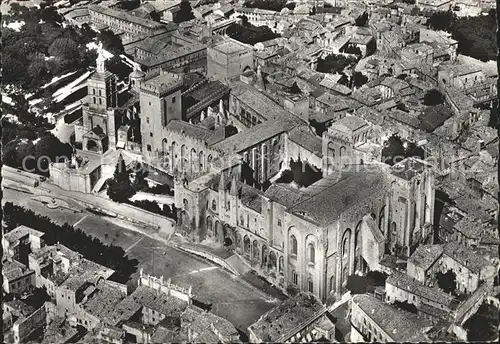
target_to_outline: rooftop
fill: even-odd
[[[29,269],[23,264],[15,260],[11,260],[13,261],[5,261],[3,262],[2,273],[5,279],[9,281],[9,283],[18,279],[24,276],[26,276],[34,273],[34,271]]]
[[[87,301],[82,305],[83,309],[92,315],[105,322],[116,312],[116,307],[119,302],[124,299],[126,295],[125,295],[117,288],[103,281],[101,281],[96,287],[95,291],[90,295],[88,297]]]
[[[292,141],[306,149],[310,152],[322,158],[322,139],[313,133],[311,132],[309,128],[304,126],[305,127],[298,127],[289,132],[288,138]]]
[[[361,200],[366,200],[385,191],[390,184],[386,174],[382,172],[382,169],[371,168],[370,171],[363,171],[347,175],[336,183],[334,179],[322,179],[307,188],[308,189],[319,189],[318,193],[290,208],[290,211],[294,214],[316,223],[321,226],[325,227],[338,220],[345,211],[355,205]],[[317,184],[328,184],[321,187],[316,188]]]
[[[35,308],[25,303],[20,300],[15,299],[15,300],[8,301],[4,302],[4,307],[8,309],[9,312],[14,314],[15,316],[22,317],[26,317],[35,312]]]
[[[140,18],[131,14],[130,14],[125,11],[117,10],[98,5],[92,4],[88,6],[90,12],[94,11],[108,16],[109,16],[145,27],[152,29],[162,29],[164,26],[161,24],[151,20]]]
[[[268,198],[273,201],[283,205],[287,208],[291,207],[296,204],[309,197],[309,195],[296,188],[293,187],[288,184],[278,183],[273,183],[265,192],[264,196]]]
[[[435,288],[428,287],[418,281],[407,274],[396,271],[386,279],[386,283],[394,286],[398,288],[406,291],[410,293],[445,306],[451,309],[455,309],[458,305],[458,301],[452,296],[438,289],[437,287]]]
[[[257,337],[266,342],[274,342],[289,339],[283,337],[292,330],[299,329],[300,325],[309,320],[325,312],[326,310],[320,301],[314,295],[307,293],[301,293],[296,296],[285,301],[262,316],[256,323],[252,324],[249,328]]]
[[[218,42],[213,45],[212,48],[226,54],[233,54],[245,51],[253,51],[252,47],[229,38],[225,38],[225,39]]]
[[[176,297],[168,295],[164,293],[159,293],[155,290],[146,286],[140,286],[129,296],[132,296],[136,302],[143,306],[158,312],[164,315],[169,316],[179,316],[185,309],[188,305],[188,303]]]
[[[183,84],[182,76],[177,74],[170,73],[162,70],[159,74],[155,75],[150,75],[150,77],[146,76],[146,78],[142,84],[141,82],[141,89],[151,90],[157,92],[161,92],[164,90],[176,87],[181,87]]]
[[[188,307],[181,317],[183,327],[188,327],[197,334],[196,341],[198,342],[202,341],[207,342],[220,342],[217,333],[227,340],[239,335],[238,331],[231,322],[212,313],[195,310],[192,307]]]
[[[178,120],[173,120],[168,123],[166,129],[191,137],[204,142],[210,138],[214,133],[213,131],[194,125],[184,121]]]
[[[40,238],[45,235],[44,234],[44,233],[33,229],[23,225],[22,225],[15,228],[9,232],[5,233],[3,237],[6,240],[10,243],[13,243],[23,238],[28,235],[30,235],[35,236]]]
[[[374,322],[389,336],[392,341],[397,342],[430,342],[430,339],[424,334],[432,328],[432,322],[407,311],[400,310],[378,299],[371,295],[365,294],[353,296],[352,301],[355,304]]]
[[[408,260],[408,263],[411,263],[427,271],[437,260],[441,255],[443,251],[443,245],[420,245],[415,251]]]
[[[352,116],[347,116],[342,118],[334,123],[333,123],[331,128],[334,128],[341,131],[345,131],[346,128],[349,133],[350,133],[354,132],[364,127],[368,126],[368,123],[363,119],[359,117],[350,115]]]
[[[491,265],[490,261],[486,257],[482,255],[473,248],[464,246],[456,242],[450,242],[444,246],[444,254],[455,260],[462,265],[466,267],[475,273],[478,273],[484,268]]]
[[[421,173],[426,169],[430,168],[430,165],[422,160],[410,157],[392,166],[392,174],[400,178],[407,180],[411,180],[415,176]]]

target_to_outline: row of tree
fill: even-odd
[[[3,208],[3,219],[7,232],[20,225],[24,225],[40,231],[44,233],[44,240],[47,245],[52,245],[59,243],[74,251],[78,252],[88,259],[95,262],[108,267],[116,271],[113,279],[118,282],[122,283],[126,283],[130,277],[137,269],[138,261],[127,257],[123,249],[117,246],[104,244],[99,239],[90,236],[78,228],[75,228],[67,223],[63,225],[59,225],[53,222],[47,217],[39,215],[28,209],[15,205],[8,201]]]

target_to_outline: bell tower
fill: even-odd
[[[323,164],[322,168],[324,177],[335,174],[340,178],[342,169],[346,164],[352,163],[353,147],[352,142],[348,136],[343,134],[338,131],[334,130],[331,127],[323,133],[322,140]]]
[[[88,79],[87,84],[88,93],[87,100],[82,108],[83,118],[83,128],[78,130],[83,134],[76,138],[78,142],[82,142],[82,150],[103,154],[109,149],[115,149],[116,145],[116,138],[115,115],[114,108],[117,108],[117,79],[114,74],[106,70],[105,63],[106,60],[101,43],[98,48],[98,56],[96,60],[96,70],[92,76]]]

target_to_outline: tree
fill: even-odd
[[[254,26],[249,23],[242,25],[235,23],[230,25],[227,29],[226,34],[230,37],[244,43],[248,44],[253,45],[257,43],[270,40],[281,36],[275,33],[267,26]]]
[[[498,309],[493,305],[483,303],[479,308],[477,312],[465,322],[464,327],[467,331],[467,340],[470,341],[487,342],[492,341],[498,338],[498,328],[499,324]]]
[[[355,63],[356,59],[351,57],[347,57],[342,55],[329,54],[324,59],[322,58],[318,59],[318,63],[317,70],[318,72],[327,73],[339,73],[343,72],[345,68]]]
[[[384,148],[382,150],[382,154],[383,162],[391,166],[404,158],[406,154],[404,146],[402,141],[400,137],[396,135],[392,135],[384,144]]]
[[[251,8],[256,8],[280,12],[283,8],[288,7],[287,4],[288,0],[248,0],[244,2],[244,7]]]
[[[437,273],[437,281],[439,288],[441,288],[444,292],[449,293],[455,293],[456,289],[456,274],[451,270],[449,270],[444,274],[440,272]]]
[[[457,20],[456,14],[451,11],[438,11],[440,12],[435,12],[428,18],[427,25],[431,28],[435,30],[451,31],[452,26],[454,25]]]
[[[119,203],[126,202],[134,195],[136,191],[132,186],[130,179],[129,172],[127,171],[125,163],[121,155],[120,155],[118,163],[117,163],[113,178],[108,179],[107,183],[108,187],[107,194],[110,199],[114,201]]]
[[[368,13],[364,12],[363,15],[362,15],[355,20],[355,25],[358,26],[366,26],[369,18]]]
[[[131,67],[124,63],[120,57],[115,55],[111,58],[105,61],[105,65],[107,70],[108,70],[112,73],[118,76],[120,80],[122,80],[128,77],[132,71]]]
[[[355,71],[352,76],[351,81],[352,79],[352,86],[356,88],[358,88],[367,83],[368,81],[368,77],[364,75],[360,72]]]
[[[425,93],[423,101],[425,105],[430,106],[434,106],[442,104],[444,101],[444,96],[439,90],[435,89],[431,89]]]
[[[379,271],[373,270],[375,271],[369,271],[366,275],[367,280],[368,278],[369,283],[375,286],[385,286],[385,282],[388,276],[384,273]]]
[[[187,21],[194,19],[194,15],[193,15],[191,6],[189,1],[182,0],[179,6],[179,11],[176,17],[175,23],[179,23]]]
[[[110,30],[106,29],[102,30],[101,30],[97,36],[97,40],[103,44],[103,48],[113,54],[118,55],[123,54],[124,52],[124,48],[121,39],[117,36]]]
[[[52,56],[66,60],[73,61],[79,57],[79,50],[78,44],[69,38],[58,38],[51,44],[47,52]]]
[[[368,290],[368,282],[366,277],[362,276],[354,275],[352,275],[348,277],[346,285],[346,289],[350,291],[352,295],[357,294],[363,294],[367,292]]]
[[[147,181],[146,180],[147,172],[144,168],[142,164],[138,163],[137,163],[133,171],[135,173],[135,177],[134,181],[133,186],[136,191],[145,191],[149,189],[149,186]]]

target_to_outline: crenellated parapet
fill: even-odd
[[[183,87],[183,78],[181,74],[177,74],[171,73],[165,71],[157,70],[152,72],[147,73],[143,81],[140,86],[140,92],[142,92],[153,96],[160,97],[160,98],[177,90]]]

